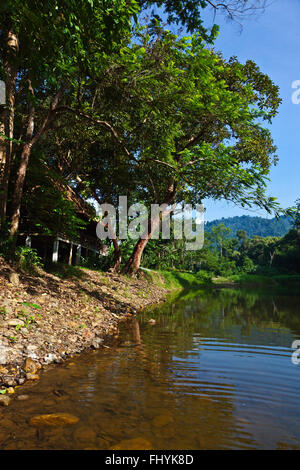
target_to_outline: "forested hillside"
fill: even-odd
[[[283,236],[290,230],[292,225],[291,218],[283,216],[278,219],[274,218],[270,219],[260,217],[246,216],[236,216],[234,217],[224,218],[206,222],[205,225],[205,231],[210,232],[212,227],[218,226],[221,223],[231,230],[230,237],[235,237],[237,231],[244,230],[250,239],[254,236],[260,236],[264,237],[271,236]]]

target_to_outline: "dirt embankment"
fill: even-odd
[[[58,362],[86,349],[104,347],[106,340],[118,334],[118,323],[137,313],[144,306],[164,300],[168,291],[155,285],[144,277],[140,278],[130,278],[112,273],[105,273],[83,269],[77,269],[75,275],[65,280],[55,275],[40,271],[39,276],[17,273],[0,257],[0,394],[13,393],[13,387],[22,384],[27,380],[38,380],[38,371],[40,367],[53,362]]]

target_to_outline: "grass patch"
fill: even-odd
[[[78,267],[66,264],[58,263],[54,263],[48,268],[48,272],[55,275],[60,278],[62,279],[66,279],[73,278],[75,277],[79,279],[83,278],[85,274],[80,267]]]
[[[160,287],[166,288],[171,290],[178,289],[197,289],[204,285],[211,284],[211,278],[205,274],[201,272],[195,273],[184,272],[172,270],[173,271],[143,271],[144,276],[152,282]]]
[[[239,274],[237,275],[233,275],[228,278],[228,281],[232,281],[235,283],[242,285],[258,285],[279,286],[285,286],[300,285],[300,275],[298,274],[291,275],[283,274],[266,275],[250,274]]]

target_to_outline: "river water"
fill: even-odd
[[[9,407],[0,409],[0,449],[103,449],[118,448],[187,449],[300,449],[300,409],[299,405],[300,367],[291,363],[292,342],[300,337],[300,297],[291,292],[226,289],[208,289],[197,292],[184,293],[178,298],[144,311],[121,328],[121,334],[115,345],[96,352],[89,352],[52,367],[43,373],[38,384],[24,386],[18,393],[29,394],[29,399],[25,401],[14,400]],[[44,413],[69,413],[79,418],[79,423],[56,427],[31,425],[30,418]]]

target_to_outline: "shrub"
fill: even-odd
[[[31,248],[32,247],[18,247],[16,251],[17,258],[17,262],[18,266],[20,269],[30,273],[34,273],[36,272],[36,268],[44,266],[43,265],[42,260],[38,255],[36,250]]]

